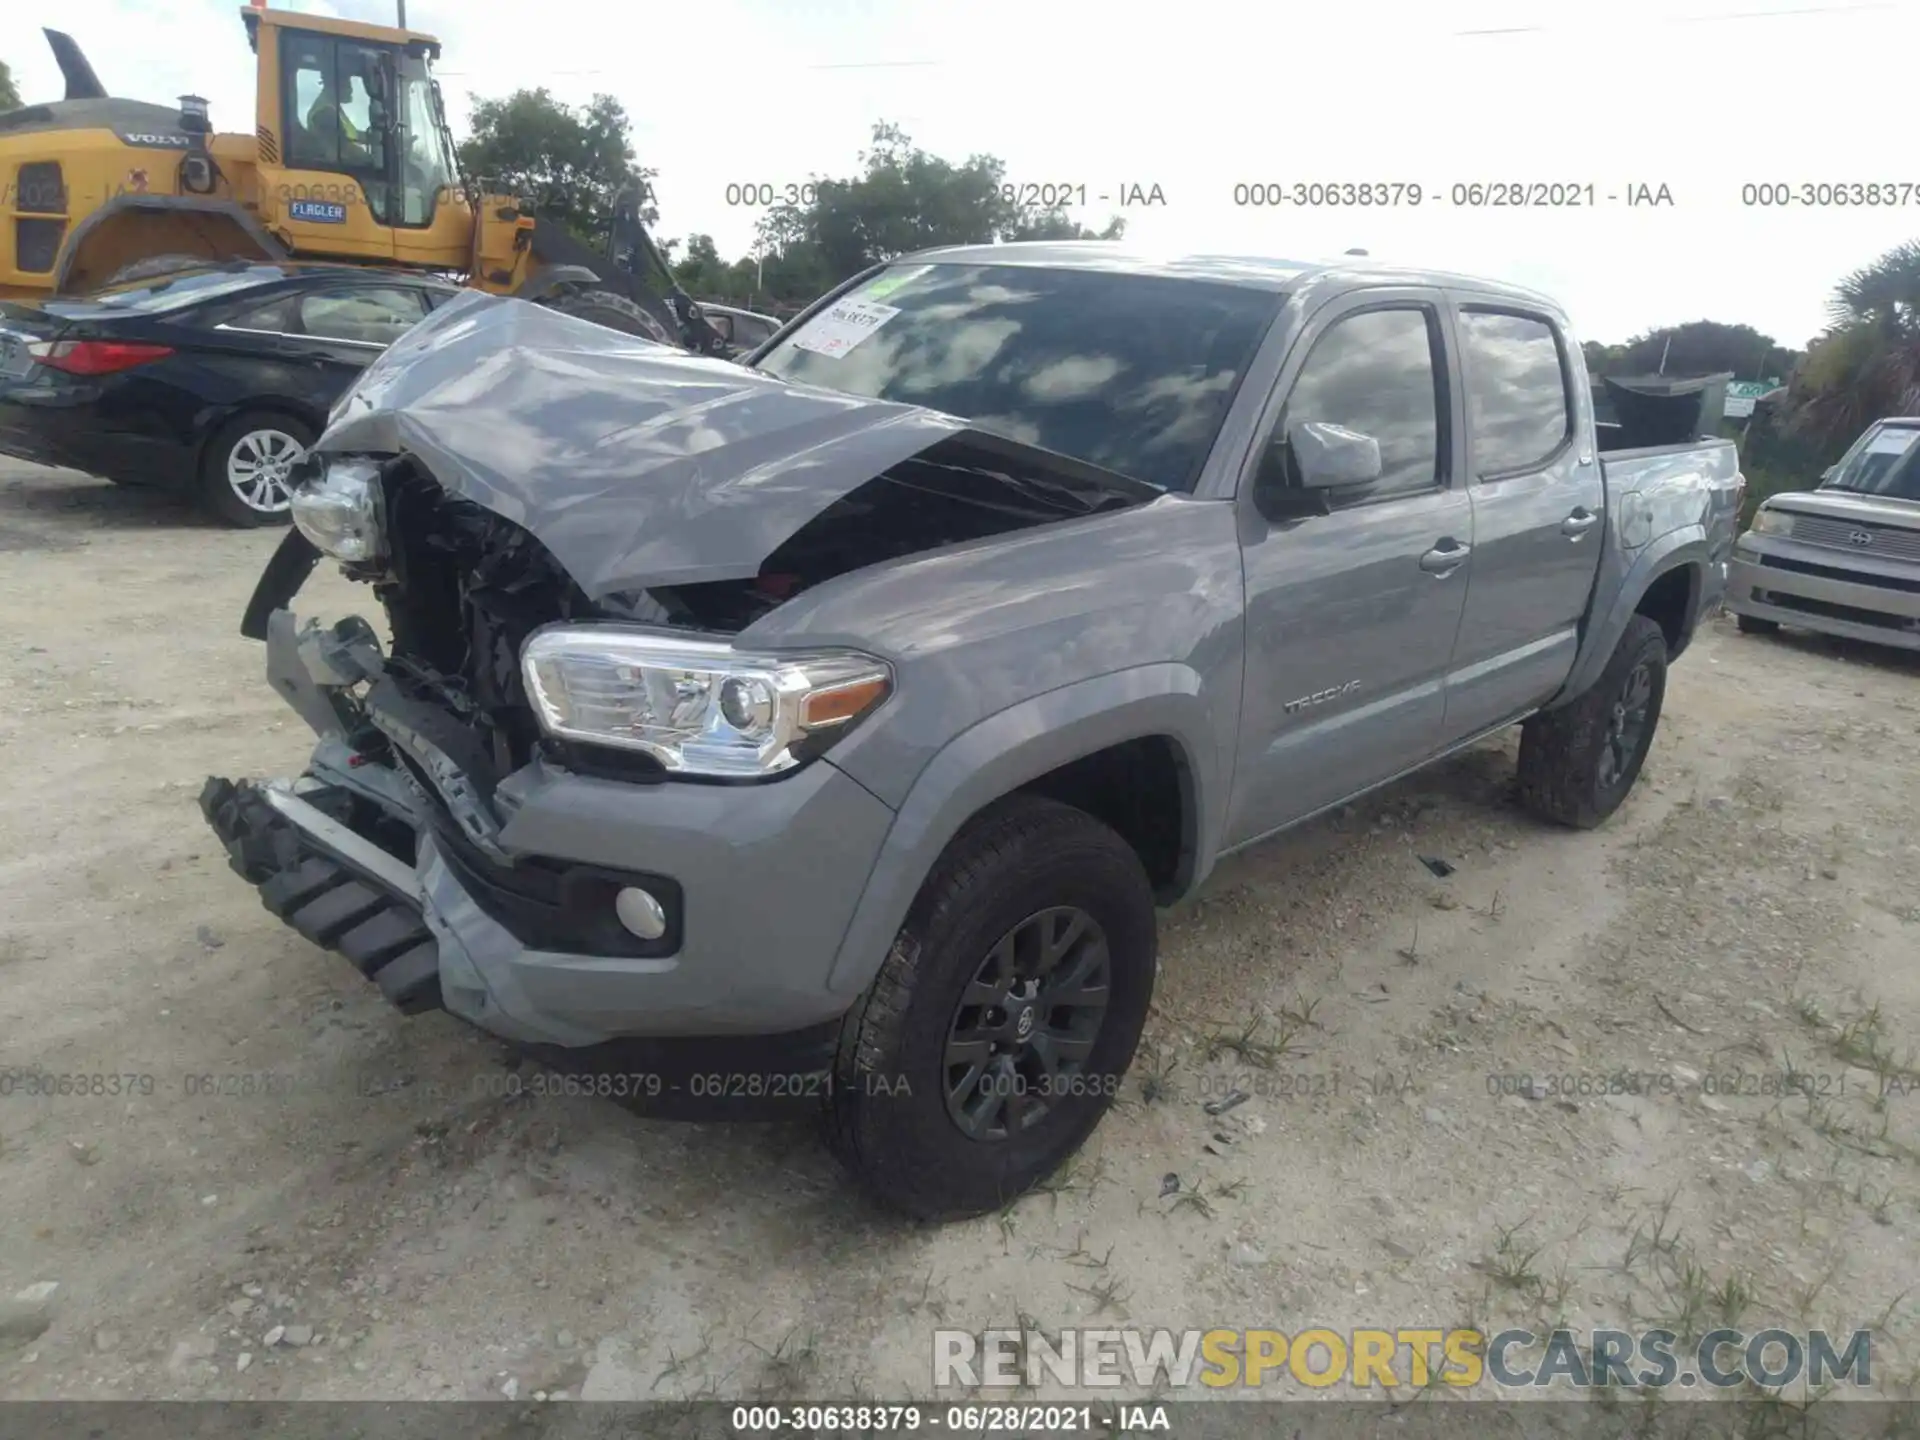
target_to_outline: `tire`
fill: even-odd
[[[1780,627],[1778,622],[1758,617],[1738,613],[1735,617],[1736,628],[1740,633],[1758,635],[1773,635],[1778,633]]]
[[[843,1021],[827,1120],[829,1146],[881,1206],[921,1220],[957,1219],[997,1210],[1053,1172],[1085,1142],[1116,1095],[1144,1027],[1158,949],[1152,887],[1136,853],[1117,833],[1077,808],[1023,794],[993,805],[963,828],[936,863],[871,987]],[[1089,1010],[1026,1004],[1019,1009],[962,1004],[1004,956],[1030,955],[1032,942],[1065,939],[1080,931],[1049,972],[1062,983],[1080,975],[1083,985],[1056,994],[1099,995],[1099,941],[1105,946],[1104,1009],[1089,1026]],[[998,1082],[950,1091],[947,1082],[971,1062],[950,1065],[949,1045],[963,1040],[980,1051],[1000,1042],[967,1038],[995,1027],[1012,1053],[985,1061]],[[1080,1053],[1079,1061],[1061,1060],[1062,1083],[1044,1087],[1033,1042],[1015,1040],[1035,1033]],[[956,1111],[972,1113],[979,1132],[969,1135]],[[1008,1082],[1025,1066],[1025,1090]],[[1020,1106],[1042,1107],[1021,1121]]]
[[[110,275],[101,283],[101,288],[153,278],[184,270],[200,268],[219,263],[202,256],[182,254],[164,254],[142,258],[124,265]]]
[[[564,292],[543,302],[555,310],[617,331],[677,347],[678,343],[658,318],[629,298],[610,291],[592,290]]]
[[[1651,746],[1663,704],[1667,659],[1666,640],[1657,622],[1637,614],[1629,623],[1604,671],[1586,693],[1558,709],[1531,717],[1522,727],[1518,780],[1520,803],[1538,816],[1575,828],[1590,829],[1600,824],[1616,810],[1631,791]],[[1628,727],[1632,735],[1621,735],[1615,725]]]
[[[227,422],[208,442],[202,458],[199,499],[205,509],[231,527],[248,528],[288,524],[291,518],[285,477],[316,437],[312,428],[299,420],[273,412],[251,410]],[[263,468],[268,472],[255,484],[242,479],[250,461],[256,474]]]

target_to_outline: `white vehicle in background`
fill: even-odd
[[[1751,529],[1737,540],[1731,564],[1726,604],[1743,633],[1772,633],[1783,624],[1832,635],[1920,651],[1920,417],[1894,417],[1872,424],[1812,491],[1775,494],[1760,505]]]

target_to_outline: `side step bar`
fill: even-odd
[[[420,916],[417,882],[409,866],[304,799],[284,790],[210,776],[200,795],[201,810],[228,853],[231,867],[257,889],[266,908],[316,945],[344,954],[402,1013],[417,1014],[441,1007],[437,943]]]

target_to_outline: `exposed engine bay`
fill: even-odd
[[[592,600],[538,539],[520,526],[440,486],[417,460],[402,456],[380,466],[386,548],[379,562],[343,562],[348,577],[371,583],[388,617],[393,647],[381,677],[383,722],[411,711],[424,734],[471,776],[503,776],[527,763],[544,741],[521,676],[520,655],[527,638],[541,626],[566,621],[616,620],[714,635],[736,634],[793,597],[847,573],[939,548],[1134,505],[1140,497],[1066,461],[1059,469],[977,435],[945,439],[835,500],[776,549],[752,578],[623,591]],[[351,737],[369,758],[389,759],[378,732]]]

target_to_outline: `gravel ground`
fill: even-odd
[[[1806,639],[1748,639],[1717,621],[1673,672],[1662,731],[1637,794],[1596,834],[1550,831],[1507,803],[1514,737],[1488,745],[1223,866],[1200,897],[1164,918],[1160,994],[1126,1099],[1059,1183],[991,1219],[928,1231],[872,1213],[802,1126],[647,1122],[605,1101],[504,1096],[505,1052],[444,1016],[398,1017],[348,967],[279,926],[227,866],[193,803],[203,777],[297,770],[310,737],[268,690],[236,619],[276,536],[215,530],[160,499],[29,466],[0,467],[0,763],[13,800],[0,815],[0,1067],[125,1077],[120,1093],[0,1098],[0,1371],[5,1397],[449,1398],[928,1395],[933,1327],[1047,1326],[1702,1325],[1875,1328],[1874,1387],[1910,1395],[1920,1372],[1912,1284],[1920,1274],[1920,969],[1916,969],[1920,662]],[[335,616],[372,598],[323,573],[303,605]],[[1215,1117],[1201,1103],[1237,1087],[1252,1098]]]

